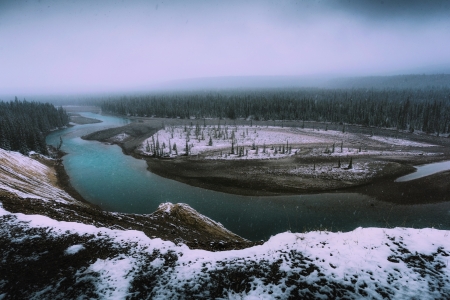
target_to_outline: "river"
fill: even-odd
[[[54,132],[47,136],[47,144],[57,145],[60,135],[63,139],[62,150],[68,153],[64,158],[64,165],[73,185],[85,199],[110,211],[145,214],[154,212],[160,203],[166,202],[179,203],[186,203],[201,213],[222,224],[228,229],[250,240],[268,239],[272,235],[289,230],[293,232],[302,232],[306,230],[325,229],[333,231],[348,231],[360,227],[386,227],[401,226],[421,228],[430,227],[450,229],[450,202],[434,204],[404,206],[380,202],[363,195],[352,193],[328,193],[312,195],[256,197],[232,195],[198,188],[160,177],[148,171],[145,161],[124,155],[118,145],[108,145],[99,142],[82,140],[81,136],[103,129],[124,125],[131,122],[124,118],[100,115],[92,113],[80,113],[86,117],[100,119],[102,123],[79,125]]]
[[[450,170],[450,161],[444,161],[442,162],[432,163],[421,166],[416,166],[416,171],[410,174],[401,177],[396,179],[395,181],[398,182],[404,182],[420,178],[434,174],[440,172],[448,170]]]

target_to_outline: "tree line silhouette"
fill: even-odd
[[[360,125],[413,131],[417,130],[435,134],[450,134],[450,88],[410,89],[386,89],[382,90],[366,89],[327,89],[311,88],[309,89],[233,90],[217,92],[203,92],[167,93],[133,96],[113,97],[105,98],[95,103],[100,105],[103,111],[122,115],[137,116],[148,116],[172,118],[227,118],[232,119],[241,118],[257,120],[298,120]]]
[[[45,140],[45,136],[50,130],[66,126],[69,122],[69,117],[62,107],[56,108],[51,104],[34,102],[20,101],[16,98],[14,101],[6,102],[0,102],[0,147],[7,150],[18,151],[24,154],[33,151],[47,155],[48,152]]]

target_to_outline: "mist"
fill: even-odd
[[[199,1],[94,1],[43,0],[39,1],[0,1],[0,96],[18,95],[103,93],[153,90],[200,78],[242,78],[246,77],[281,78],[324,78],[352,76],[370,76],[444,72],[450,65],[450,1],[439,1],[331,1]]]

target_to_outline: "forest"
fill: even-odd
[[[352,124],[385,128],[395,128],[399,130],[420,131],[437,135],[450,133],[450,89],[446,87],[439,88],[413,89],[334,89],[316,88],[240,90],[225,90],[217,92],[206,91],[194,92],[180,92],[103,98],[94,103],[101,106],[103,111],[120,115],[175,118],[228,118],[232,119],[241,118],[257,120],[296,120]]]
[[[0,148],[8,150],[18,151],[24,154],[33,151],[43,154],[48,154],[47,146],[45,140],[45,135],[53,129],[59,128],[68,125],[69,121],[69,117],[62,107],[56,108],[51,104],[47,103],[29,102],[25,100],[20,101],[16,98],[14,101],[6,102],[0,102]]]

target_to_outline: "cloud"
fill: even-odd
[[[446,0],[435,0],[431,1],[413,0],[334,0],[330,0],[324,3],[336,9],[339,9],[356,15],[360,15],[370,19],[388,20],[391,19],[405,19],[413,21],[432,19],[448,16],[450,11],[450,1]]]
[[[372,75],[389,74],[416,67],[449,63],[450,19],[441,17],[448,9],[448,1],[368,1],[364,0],[282,1],[200,1],[96,1],[42,0],[29,2],[15,1],[0,2],[0,90],[21,93],[25,91],[82,92],[149,88],[165,81],[199,77],[262,75],[266,76],[326,74],[347,75]]]

